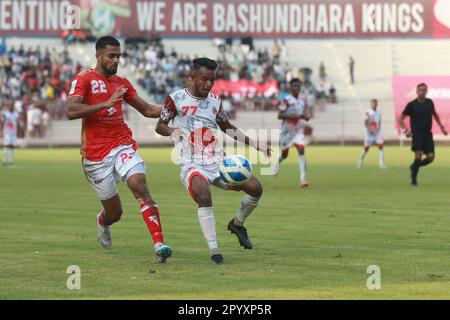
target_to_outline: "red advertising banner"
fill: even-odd
[[[433,100],[437,112],[440,116],[441,120],[447,131],[450,131],[450,76],[395,76],[393,79],[393,87],[394,105],[396,117],[400,116],[409,101],[413,100],[417,97],[416,92],[416,88],[419,83],[426,83],[428,86],[428,93],[427,97]],[[433,133],[438,134],[442,134],[437,124],[433,123]],[[396,128],[400,129],[398,123]],[[409,120],[406,121],[409,127]]]
[[[220,37],[231,36],[235,37],[250,36],[257,38],[289,37],[294,38],[349,38],[406,37],[450,37],[449,0],[446,0],[312,0],[148,0],[0,0],[0,35],[40,35],[59,36],[64,29],[79,27],[90,31],[95,36],[110,34],[118,36],[147,36],[153,34],[164,36]]]
[[[242,79],[238,81],[218,80],[215,81],[214,86],[212,92],[219,96],[223,94],[228,95],[234,95],[238,94],[244,96],[252,97],[257,94],[264,95],[265,97],[269,97],[273,95],[277,95],[279,91],[278,84],[275,80],[263,83],[259,83],[254,81]]]
[[[432,33],[433,38],[450,38],[450,0],[433,0],[433,35]]]

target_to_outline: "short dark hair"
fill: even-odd
[[[374,98],[373,99],[372,97],[371,102],[377,102],[378,104],[378,99]]]
[[[427,84],[425,83],[419,83],[416,88],[418,89],[418,88],[423,86],[427,88],[428,88]]]
[[[197,70],[201,68],[201,67],[205,67],[210,70],[216,70],[218,66],[218,63],[214,60],[204,57],[200,58],[197,58],[192,61],[192,64],[193,70]]]
[[[115,38],[111,36],[104,36],[100,38],[99,38],[96,43],[96,52],[107,47],[108,45],[116,47],[120,47],[120,42]]]
[[[303,83],[299,78],[294,78],[290,80],[289,84],[292,85],[295,83],[300,83],[301,86]]]

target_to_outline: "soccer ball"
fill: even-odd
[[[219,170],[221,179],[226,183],[233,186],[241,185],[247,181],[252,177],[252,168],[250,163],[248,159],[241,155],[229,155],[224,158],[221,163]]]

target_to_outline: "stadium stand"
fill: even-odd
[[[408,75],[423,74],[425,66],[427,75],[449,74],[450,67],[443,63],[450,52],[447,40],[387,40],[286,40],[279,43],[279,59],[290,66],[282,72],[290,77],[309,77],[317,92],[324,91],[327,96],[332,85],[336,91],[338,103],[332,103],[326,99],[316,105],[314,116],[310,123],[313,128],[312,142],[319,143],[329,142],[342,144],[356,142],[360,142],[363,136],[363,115],[371,98],[378,98],[383,116],[383,133],[386,141],[398,141],[399,136],[395,126],[395,116],[393,108],[391,78],[395,75]],[[221,39],[206,40],[202,39],[185,40],[169,38],[161,41],[168,56],[176,55],[175,65],[181,68],[181,72],[171,79],[160,70],[153,77],[152,85],[148,79],[150,64],[146,67],[139,58],[139,54],[145,56],[145,50],[138,51],[130,48],[132,41],[123,41],[126,51],[119,73],[127,76],[139,90],[140,95],[146,99],[161,103],[168,90],[181,86],[187,63],[178,63],[201,55],[220,59],[228,54],[230,42],[236,51],[242,50],[240,38],[231,40]],[[235,123],[242,128],[279,128],[275,107],[264,111],[231,101],[236,113]],[[24,144],[75,145],[79,143],[80,121],[71,122],[62,120],[53,122],[46,139],[27,138]],[[127,120],[137,139],[144,144],[160,144],[168,141],[154,133],[155,120],[143,119],[134,109],[125,107]],[[73,61],[72,66],[81,65],[88,67],[95,65],[95,49],[93,43],[73,43],[67,49]],[[274,47],[274,39],[268,40],[252,40],[256,52],[267,52],[271,58],[276,51]],[[40,44],[37,38],[26,42],[22,39],[8,38],[8,48],[17,47],[24,42],[31,47],[36,47]],[[158,87],[156,80],[162,75],[172,84],[159,93],[152,88]],[[54,47],[57,52],[64,52],[64,45],[61,40],[49,39],[47,43],[50,48]],[[355,61],[355,84],[351,85],[348,62],[351,55]],[[321,80],[319,69],[322,62],[326,68],[326,78]],[[222,78],[236,78],[236,74],[228,74]],[[173,70],[173,66],[167,65],[165,72]],[[182,53],[177,52],[177,48],[183,48]],[[141,43],[142,48],[149,44]],[[151,57],[155,53],[147,52]],[[143,67],[148,71],[139,71]],[[281,91],[286,90],[281,84]]]

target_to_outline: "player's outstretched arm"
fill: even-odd
[[[246,135],[238,128],[232,124],[230,122],[228,117],[221,106],[218,115],[217,113],[216,121],[222,131],[235,140],[241,142],[245,144],[253,147],[257,150],[262,152],[266,157],[270,157],[272,152],[270,148],[265,145],[259,143],[252,139]]]
[[[179,128],[175,128],[169,127],[168,122],[160,118],[155,129],[155,131],[159,134],[163,136],[170,136],[171,141],[177,142],[181,140],[183,136],[186,136],[186,132],[183,129]]]
[[[128,89],[121,87],[107,100],[95,105],[91,105],[83,104],[83,97],[77,95],[68,97],[68,104],[66,114],[69,120],[79,119],[84,117],[95,113],[104,109],[110,108],[110,107],[123,100],[123,96]]]
[[[287,120],[298,119],[302,118],[303,115],[286,115],[284,111],[279,111],[278,114],[278,119],[283,120]],[[304,119],[306,119],[305,117]],[[308,119],[309,121],[309,118]]]
[[[161,113],[162,107],[148,103],[138,96],[136,96],[131,99],[126,101],[126,102],[140,112],[144,117],[151,118],[159,118]]]
[[[433,111],[433,115],[435,120],[439,126],[443,134],[446,135],[448,134],[445,128],[441,122],[440,116],[438,114],[434,109]]]

